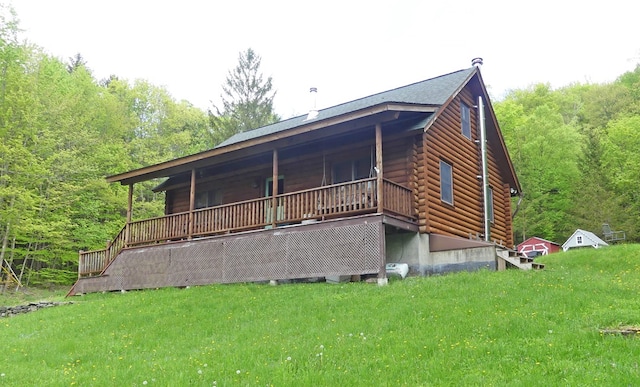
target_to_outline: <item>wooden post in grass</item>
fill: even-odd
[[[375,141],[376,165],[377,187],[377,214],[383,214],[383,171],[382,148],[382,140],[381,125],[379,122],[375,127]],[[385,233],[384,225],[381,221],[379,228],[379,234],[380,266],[378,276],[378,285],[386,285],[388,281],[386,274]]]

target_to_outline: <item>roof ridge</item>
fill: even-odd
[[[319,112],[348,104],[383,94],[393,92],[398,90],[434,80],[440,78],[446,77],[454,74],[473,69],[474,67],[470,68],[462,69],[459,70],[418,81],[407,84],[390,89],[371,94],[361,97],[340,103],[317,110]],[[295,116],[270,124],[257,128],[250,130],[251,131],[267,127],[299,118],[304,117],[308,114],[307,113]]]
[[[457,88],[463,80],[460,76],[465,74],[465,80],[477,70],[475,66],[415,82],[348,101],[318,110],[318,115],[314,118],[308,120],[306,113],[247,131],[238,133],[214,147],[219,148],[240,142],[304,125],[309,122],[318,122],[332,117],[336,117],[346,113],[356,111],[384,103],[395,103],[432,105],[440,105],[446,101]],[[447,81],[447,77],[452,78]]]
[[[390,89],[375,93],[365,96],[331,106],[318,110],[320,111],[337,107],[355,102],[387,93],[390,93],[401,89],[406,88],[427,82],[432,81],[436,79],[441,78],[472,69],[470,68],[455,71],[445,74],[426,79],[419,81],[414,82]],[[301,117],[307,114],[304,114],[296,117]]]

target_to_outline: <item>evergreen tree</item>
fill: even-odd
[[[239,54],[238,65],[228,73],[226,80],[222,87],[223,91],[222,97],[222,110],[214,105],[215,113],[210,110],[209,114],[213,132],[214,143],[218,143],[234,134],[255,129],[278,121],[279,117],[275,113],[273,107],[273,100],[276,94],[272,91],[272,78],[268,77],[265,81],[260,71],[261,57],[250,48]]]
[[[74,57],[70,57],[67,64],[67,72],[72,73],[77,70],[81,67],[83,67],[87,70],[87,63],[80,53],[77,53]]]

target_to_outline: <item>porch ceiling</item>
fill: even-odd
[[[295,144],[287,140],[288,147],[278,146],[278,157],[280,165],[296,160],[302,155],[346,148],[344,144],[365,144],[369,142],[374,146],[374,127],[370,125],[358,129],[334,134],[328,137],[317,138],[311,135],[301,136]],[[257,166],[272,165],[272,148],[260,153],[253,153],[242,158],[238,158],[223,163],[217,158],[210,158],[210,164],[199,167],[198,174],[199,179],[215,176],[223,176],[234,175],[243,170]],[[391,135],[400,134],[423,129],[433,114],[413,114],[404,113],[398,118],[385,124],[385,132]],[[169,177],[153,189],[154,192],[159,192],[190,184],[190,169]],[[307,142],[298,142],[303,140]]]
[[[240,160],[258,157],[262,154],[269,153],[274,149],[285,149],[302,145],[347,133],[352,133],[372,126],[378,123],[383,123],[383,130],[397,130],[399,124],[406,130],[422,129],[436,107],[415,105],[403,107],[397,104],[385,104],[376,107],[334,118],[321,121],[315,121],[287,131],[256,138],[251,140],[220,147],[196,154],[112,176],[107,177],[107,182],[120,182],[123,186],[157,178],[176,176],[200,168],[227,164]]]

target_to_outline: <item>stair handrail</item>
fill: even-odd
[[[78,276],[81,277],[85,275],[91,275],[98,272],[98,270],[90,271],[83,271],[84,264],[83,259],[86,256],[99,254],[103,256],[102,261],[98,266],[100,275],[126,246],[126,235],[127,225],[125,225],[112,241],[108,241],[107,245],[104,249],[100,249],[88,251],[80,251],[79,255]]]

